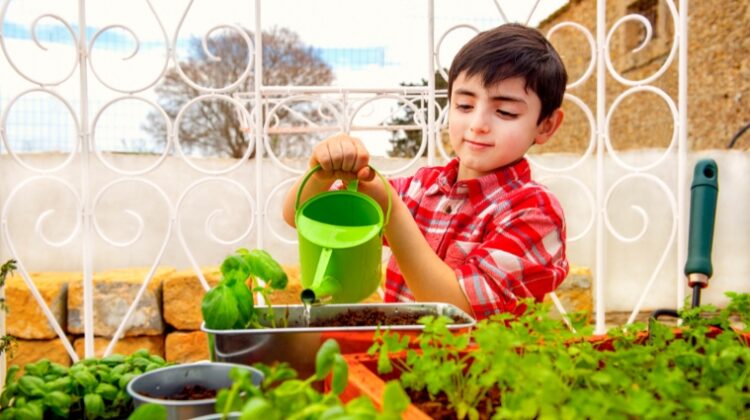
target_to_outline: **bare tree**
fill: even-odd
[[[178,127],[181,146],[185,149],[202,153],[238,158],[243,156],[247,149],[250,135],[235,105],[226,99],[211,98],[194,103],[184,110]],[[297,34],[286,28],[274,28],[262,34],[263,56],[263,85],[329,85],[334,79],[333,71],[315,52],[313,48],[304,44]],[[198,86],[216,88],[227,86],[240,79],[253,58],[253,54],[242,34],[231,30],[206,40],[208,52],[204,50],[201,39],[196,38],[190,39],[190,56],[180,67],[185,76]],[[187,103],[206,92],[187,83],[176,69],[170,69],[165,75],[164,80],[155,88],[159,104],[173,121]],[[299,156],[309,152],[309,146],[302,135],[284,139],[295,144],[284,144],[277,136],[271,140],[276,155]],[[164,118],[155,110],[149,114],[143,129],[162,145],[166,139]],[[322,117],[308,104],[291,105],[294,112],[314,121]],[[254,68],[250,65],[250,71],[234,92],[252,92],[254,88]],[[281,118],[289,114],[287,109],[276,114]],[[246,30],[249,39],[253,39],[251,32]],[[250,104],[243,104],[249,112]]]

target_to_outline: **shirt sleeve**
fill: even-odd
[[[464,249],[467,255],[462,264],[454,268],[458,280],[477,318],[482,319],[499,312],[520,312],[519,300],[526,298],[542,301],[545,294],[553,291],[561,284],[568,272],[568,264],[565,254],[565,228],[561,209],[554,197],[543,197],[540,204],[538,199],[534,201],[542,206],[529,206],[499,217],[490,224],[488,231],[481,243],[469,245],[472,249]],[[466,244],[456,243],[453,252],[462,252]]]
[[[405,194],[408,189],[410,184],[413,177],[400,177],[396,178],[389,178],[388,181],[390,185],[399,197],[404,198]],[[389,246],[387,239],[385,235],[383,235],[383,246]]]

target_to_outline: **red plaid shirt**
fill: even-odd
[[[437,255],[452,268],[478,320],[503,311],[514,311],[519,299],[530,297],[540,301],[563,281],[569,269],[565,253],[565,226],[562,209],[557,200],[547,188],[532,181],[528,162],[524,159],[512,166],[479,178],[457,182],[458,160],[454,159],[445,166],[421,168],[411,177],[391,179],[391,183],[409,209],[423,234]],[[385,302],[414,301],[414,297],[405,282],[394,257],[391,257],[387,267]]]

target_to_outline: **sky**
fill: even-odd
[[[427,76],[431,51],[428,47],[428,0],[261,0],[259,12],[264,30],[274,26],[291,28],[304,43],[319,50],[334,68],[337,86],[374,88],[397,87],[402,83],[418,83]],[[97,74],[90,75],[91,85],[89,95],[105,101],[115,93],[109,88],[134,89],[147,83],[162,70],[164,50],[162,28],[169,39],[178,39],[178,47],[191,37],[201,37],[216,26],[231,24],[254,29],[256,11],[255,2],[250,0],[94,0],[85,2],[85,18],[89,40],[108,25],[120,25],[132,29],[132,35],[121,29],[100,32],[97,47],[119,36],[122,51],[96,50],[91,59]],[[34,80],[56,81],[65,77],[69,69],[74,69],[76,57],[69,48],[44,42],[46,38],[66,36],[62,20],[76,30],[80,24],[78,2],[71,0],[35,0],[31,2],[15,0],[3,3],[4,49],[18,67]],[[508,20],[534,25],[565,4],[568,0],[540,0],[537,5],[531,0],[434,0],[434,42],[441,43],[436,56],[441,67],[448,67],[455,52],[476,33],[504,22],[503,13]],[[23,87],[34,86],[21,78],[3,59],[0,63],[0,95],[6,98]],[[79,88],[78,80],[74,77],[54,89],[64,97],[74,96]],[[35,19],[39,24],[37,34],[46,50],[35,47],[28,38]],[[134,35],[141,44],[141,50],[130,60],[121,60],[132,52]],[[122,133],[123,127],[116,127],[115,132]]]

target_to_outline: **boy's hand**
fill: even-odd
[[[350,180],[356,178],[362,181],[367,181],[372,180],[375,174],[369,167],[369,153],[359,139],[350,136],[342,133],[329,137],[314,147],[310,161],[311,168],[320,163],[322,169],[314,174],[320,179],[335,179]]]

